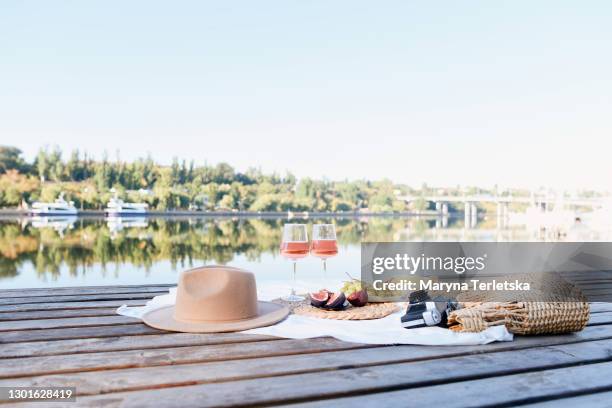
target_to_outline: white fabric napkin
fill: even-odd
[[[267,335],[286,338],[300,339],[330,336],[345,341],[366,344],[402,344],[425,345],[477,345],[486,344],[497,341],[513,341],[513,335],[509,333],[505,326],[495,326],[478,333],[456,333],[449,330],[437,327],[431,327],[415,329],[404,329],[400,324],[400,318],[404,311],[399,311],[381,319],[356,321],[346,321],[323,319],[291,314],[283,321],[271,326],[247,330],[243,333]],[[123,305],[117,309],[117,314],[141,319],[144,314],[152,310],[175,303],[176,295],[176,288],[171,288],[168,294],[155,297],[142,307],[130,307]],[[258,294],[259,300],[270,300],[279,297],[275,290],[263,290]]]

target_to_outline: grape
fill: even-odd
[[[358,280],[354,280],[350,281],[345,281],[341,291],[347,294],[351,294],[355,292],[360,291],[362,288],[362,282]]]

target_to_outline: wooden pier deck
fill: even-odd
[[[234,333],[218,334],[187,334],[166,332],[147,327],[138,320],[116,315],[115,308],[123,304],[142,305],[149,298],[167,292],[164,285],[92,287],[0,291],[0,387],[35,386],[76,386],[77,400],[73,403],[23,402],[15,406],[131,407],[135,406],[178,407],[287,405],[305,407],[403,407],[434,403],[444,407],[501,406],[557,407],[562,406],[612,406],[612,304],[603,303],[593,304],[590,325],[581,333],[560,336],[518,337],[514,342],[465,347],[371,346],[344,342],[329,338],[294,340]]]

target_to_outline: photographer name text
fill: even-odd
[[[530,291],[530,286],[529,282],[522,282],[518,280],[510,281],[498,281],[494,280],[488,281],[481,281],[477,279],[473,279],[467,282],[439,282],[428,280],[421,280],[417,282],[408,280],[385,282],[381,280],[374,280],[372,286],[375,290],[388,291],[408,291],[425,290],[450,292],[455,291],[466,291],[470,290],[479,291]]]

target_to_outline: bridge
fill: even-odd
[[[544,212],[548,211],[552,206],[557,208],[580,207],[601,208],[606,202],[610,203],[611,197],[583,198],[571,198],[567,197],[550,195],[512,196],[508,196],[483,194],[457,196],[449,195],[398,195],[397,199],[402,200],[408,203],[418,200],[422,200],[435,203],[436,212],[443,216],[448,216],[448,203],[463,203],[465,222],[466,226],[476,225],[478,217],[478,203],[491,203],[497,205],[497,213],[498,221],[502,221],[508,218],[508,208],[510,204],[527,204],[532,207],[538,208]]]

